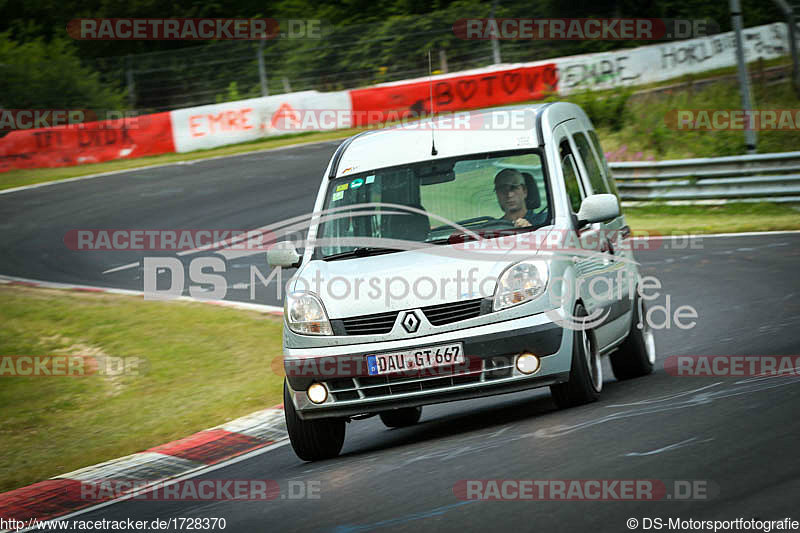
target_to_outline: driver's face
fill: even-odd
[[[495,186],[495,190],[499,204],[505,213],[514,212],[525,210],[525,203],[527,196],[527,190],[524,184],[524,180],[522,176],[518,174],[505,174],[497,179]]]

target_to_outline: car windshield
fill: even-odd
[[[317,236],[323,240],[316,252],[318,257],[327,258],[387,253],[408,247],[392,247],[392,241],[376,241],[368,239],[391,239],[405,241],[445,244],[464,234],[456,225],[485,236],[496,230],[527,231],[549,224],[551,216],[545,177],[539,151],[524,151],[474,155],[398,166],[345,176],[330,181],[325,202],[325,216],[330,218],[322,223]],[[363,205],[372,203],[398,205],[402,207]],[[359,238],[366,238],[369,245],[365,246]]]

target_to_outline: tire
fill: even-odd
[[[305,461],[314,461],[333,458],[339,455],[343,445],[345,434],[345,420],[336,418],[313,420],[301,420],[295,410],[286,382],[284,382],[284,407],[286,426],[292,447],[299,458]]]
[[[550,386],[551,394],[556,405],[562,409],[594,402],[598,399],[603,384],[602,363],[597,353],[595,340],[591,330],[574,330],[573,335],[573,344],[571,368],[568,382]],[[587,313],[582,305],[578,304],[575,309],[574,317],[585,317]]]
[[[656,355],[653,333],[646,319],[641,321],[641,316],[646,316],[645,302],[636,294],[630,332],[625,341],[620,345],[619,349],[610,356],[613,373],[617,380],[625,380],[647,375],[653,372]]]
[[[379,416],[384,425],[390,428],[398,428],[411,426],[415,424],[420,420],[422,412],[422,407],[412,407],[408,408],[404,408],[394,409],[389,411],[381,412]]]

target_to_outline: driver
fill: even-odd
[[[512,169],[504,169],[497,174],[494,179],[494,187],[498,202],[505,214],[503,218],[513,223],[515,227],[526,227],[543,224],[542,217],[546,218],[546,213],[535,214],[526,204],[528,192],[523,175],[519,171]]]

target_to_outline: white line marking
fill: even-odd
[[[733,237],[756,236],[768,235],[787,234],[795,234],[800,233],[800,230],[779,230],[775,231],[760,231],[752,232],[730,233],[703,234],[677,235],[666,235],[649,237],[644,237],[640,236],[631,238],[634,240],[665,239],[671,239],[682,238],[680,239],[691,238],[718,237]]]
[[[50,282],[4,275],[0,275],[0,282],[4,283],[17,282],[25,283],[45,288],[94,291],[140,297],[144,297],[145,292],[126,289],[120,289],[86,285],[78,285],[54,282]],[[194,298],[190,296],[180,296],[178,297],[158,301],[179,301],[211,304],[220,306],[253,311],[264,313],[279,314],[283,315],[283,307],[230,300],[215,300],[198,298]]]
[[[140,262],[137,261],[137,262],[124,265],[112,268],[102,272],[102,274],[107,274],[116,272],[136,267],[140,265]]]
[[[626,456],[645,456],[654,455],[666,451],[672,450],[683,447],[697,440],[697,437],[692,437],[692,438],[670,445],[654,450],[646,452],[631,452],[624,455]],[[698,442],[708,442],[714,439],[707,439]]]

